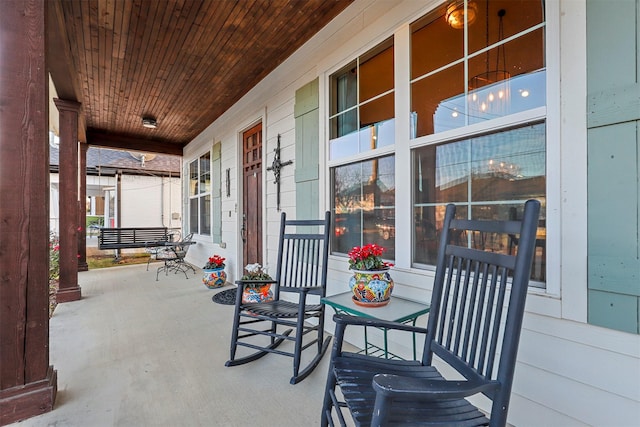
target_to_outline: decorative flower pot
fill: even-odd
[[[257,283],[247,283],[243,291],[242,299],[242,303],[257,303],[264,302],[273,301],[273,293],[271,289],[271,283],[255,282]]]
[[[389,303],[394,283],[387,269],[381,270],[353,270],[354,273],[350,280],[349,284],[353,294],[353,300],[355,304],[367,307],[378,307],[383,306]]]
[[[204,274],[202,279],[205,286],[210,289],[221,287],[225,285],[226,281],[226,273],[224,270],[224,267],[213,269],[203,269]]]

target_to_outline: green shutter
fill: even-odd
[[[296,208],[296,219],[317,219],[319,212],[319,111],[318,102],[319,98],[318,85],[318,78],[296,91],[294,113],[295,121],[296,151],[295,156]]]
[[[213,145],[212,160],[212,175],[211,179],[212,183],[212,217],[212,235],[214,243],[219,243],[222,241],[221,230],[222,215],[221,208],[221,183],[222,179],[221,166],[221,143],[219,142]]]
[[[640,65],[638,23],[640,0],[617,0],[613,8],[611,0],[587,0],[587,29],[588,131],[587,138],[588,160],[588,317],[591,324],[634,333],[640,333],[640,245],[639,241],[640,207],[640,158],[638,152],[640,133],[640,86],[639,81]]]

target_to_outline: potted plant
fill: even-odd
[[[51,318],[57,305],[57,293],[59,286],[60,265],[59,258],[59,250],[60,248],[58,236],[54,233],[50,233],[49,248],[49,281],[48,279],[49,287],[49,318]]]
[[[275,282],[266,271],[266,268],[262,267],[259,263],[245,265],[245,272],[240,281],[245,282],[242,297],[242,303],[248,303],[267,302],[273,300],[273,294],[271,288],[271,284]]]
[[[385,248],[375,244],[368,244],[361,247],[355,247],[348,253],[349,259],[349,267],[354,273],[350,280],[349,286],[352,291],[354,304],[370,307],[376,307],[383,306],[389,303],[394,284],[393,280],[389,274],[389,270],[394,264],[382,260],[382,258]]]
[[[204,284],[207,288],[211,289],[224,286],[226,283],[226,272],[224,271],[225,263],[226,259],[218,255],[214,255],[211,257],[209,257],[207,263],[203,266],[203,270],[204,274],[202,279]]]

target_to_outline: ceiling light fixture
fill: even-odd
[[[142,123],[143,127],[153,129],[157,128],[157,122],[155,118],[149,117],[142,117]]]
[[[446,10],[445,17],[447,23],[454,29],[463,29],[465,24],[465,0],[457,0],[449,3]],[[467,20],[467,25],[471,25],[475,21],[477,14],[477,6],[475,1],[469,1],[466,8]]]

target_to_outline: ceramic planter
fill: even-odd
[[[394,284],[393,280],[389,273],[389,268],[381,270],[352,270],[354,274],[351,278],[349,284],[351,290],[353,294],[353,300],[355,304],[370,307],[376,307],[383,306],[389,303]]]
[[[213,269],[203,269],[203,283],[207,288],[212,289],[224,286],[226,282],[226,273],[224,270],[224,267]]]
[[[259,281],[254,282],[245,282],[245,287],[243,291],[242,299],[242,303],[256,303],[272,301],[273,299],[273,293],[271,287],[272,282],[266,283]]]

